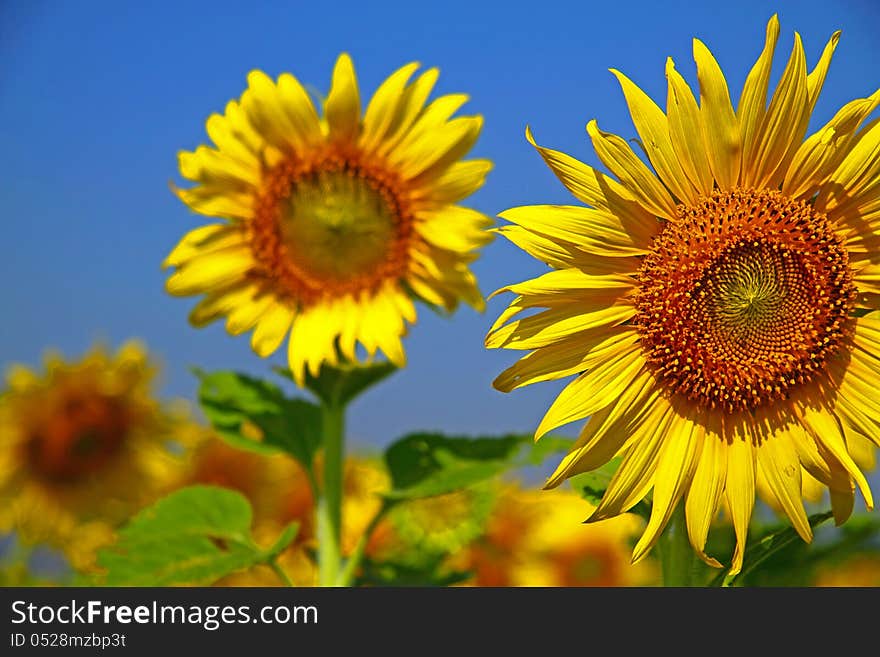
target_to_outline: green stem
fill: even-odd
[[[287,574],[280,566],[275,559],[271,559],[268,564],[284,585],[289,587],[293,587],[294,585],[290,579]]]
[[[347,560],[343,569],[339,576],[339,582],[340,586],[351,586],[360,564],[363,559],[370,538],[381,520],[391,508],[392,504],[386,500],[372,519],[360,538],[352,553]]]
[[[673,514],[660,540],[661,562],[664,587],[683,587],[694,586],[693,577],[695,555],[688,538],[684,504],[680,502]]]
[[[324,586],[333,586],[337,584],[341,563],[341,518],[344,448],[344,404],[334,401],[322,403],[322,415],[324,450],[324,469],[321,495],[319,497],[317,511],[319,549],[318,553],[319,571],[319,585]]]

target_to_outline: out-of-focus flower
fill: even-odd
[[[129,340],[114,355],[97,346],[79,360],[68,362],[55,353],[47,355],[43,374],[19,365],[10,368],[0,406],[0,530],[15,532],[26,543],[46,543],[62,550],[77,570],[91,567],[97,548],[112,540],[114,528],[142,506],[152,502],[175,475],[180,461],[168,447],[186,445],[195,428],[182,406],[160,403],[153,395],[152,384],[156,370],[142,344]]]
[[[207,120],[207,131],[215,145],[179,154],[180,173],[196,186],[175,191],[193,211],[224,220],[188,232],[164,262],[175,270],[165,285],[172,295],[205,295],[189,316],[192,324],[199,327],[225,316],[227,330],[235,336],[253,329],[251,346],[263,358],[275,352],[289,334],[288,361],[295,379],[302,382],[306,369],[316,375],[323,361],[335,364],[341,356],[356,361],[358,342],[370,356],[380,349],[397,366],[406,362],[401,339],[416,316],[413,298],[452,312],[461,300],[481,309],[484,301],[468,265],[491,236],[484,229],[492,222],[481,213],[455,204],[479,189],[492,165],[488,160],[461,160],[474,144],[483,125],[481,116],[451,117],[468,98],[461,94],[442,96],[425,105],[439,73],[432,68],[408,84],[419,65],[410,63],[392,74],[376,92],[363,114],[353,63],[345,53],[338,58],[321,118],[301,83],[287,72],[274,81],[260,71],[251,72],[241,100],[229,102],[223,115],[215,114]]]
[[[494,502],[494,492],[486,486],[476,486],[440,495],[408,501],[395,508],[391,516],[391,523],[400,545],[417,552],[436,553],[453,553],[471,542],[482,534]]]
[[[816,574],[814,585],[820,587],[880,587],[880,557],[877,553],[861,555],[850,559],[842,563],[828,564],[821,567]]]
[[[625,514],[596,524],[586,525],[582,522],[594,508],[571,491],[540,492],[509,488],[502,493],[489,518],[485,535],[474,542],[451,562],[458,568],[473,571],[473,578],[467,583],[478,586],[644,586],[656,584],[658,575],[654,562],[649,560],[631,564],[630,552],[632,544],[645,523],[633,514]]]

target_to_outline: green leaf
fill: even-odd
[[[260,550],[251,537],[252,510],[247,499],[239,493],[221,487],[197,485],[178,490],[138,514],[120,531],[117,543],[98,552],[98,563],[106,572],[105,584],[111,586],[136,586],[207,585],[231,573],[271,560],[293,540],[297,528],[288,527],[273,547],[267,551]]]
[[[508,435],[496,438],[449,437],[434,433],[417,433],[408,435],[392,444],[385,452],[385,460],[392,479],[392,490],[386,495],[390,499],[409,499],[439,495],[461,489],[495,477],[511,467],[523,443],[531,440],[529,436],[517,435]]]
[[[337,366],[323,364],[317,377],[307,372],[305,376],[305,388],[309,390],[326,404],[338,404],[345,405],[366,390],[389,376],[398,369],[393,363],[385,362],[367,363],[352,362]],[[289,369],[276,367],[275,371],[290,380],[294,380]]]
[[[314,455],[321,443],[321,412],[319,407],[305,400],[287,398],[278,387],[268,382],[235,372],[223,371],[208,373],[197,371],[201,384],[199,390],[199,400],[207,418],[218,433],[235,447],[269,455],[281,451],[292,455],[310,471]]]
[[[746,578],[763,564],[801,539],[794,528],[790,526],[785,526],[769,533],[757,541],[753,541],[747,546],[744,556],[743,567],[740,573],[732,577],[723,572],[718,574],[710,584],[710,586],[731,586]],[[831,511],[811,515],[808,519],[811,527],[815,528],[834,516]]]

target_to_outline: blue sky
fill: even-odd
[[[827,121],[843,103],[876,90],[880,9],[872,0],[709,3],[667,1],[503,3],[455,2],[398,3],[234,2],[55,2],[8,0],[0,4],[0,200],[3,234],[0,244],[0,364],[37,362],[46,346],[77,356],[99,337],[113,346],[131,335],[145,340],[163,364],[161,395],[193,398],[197,384],[188,367],[229,368],[261,375],[284,360],[283,350],[267,362],[252,354],[246,337],[230,338],[220,325],[196,331],[185,320],[193,301],[166,295],[160,262],[185,231],[207,221],[191,213],[169,192],[168,181],[177,179],[176,152],[205,142],[204,119],[243,91],[247,72],[258,67],[274,76],[287,70],[326,93],[334,58],[343,50],[352,54],[365,98],[389,72],[410,60],[441,68],[438,93],[466,92],[472,97],[465,111],[485,116],[484,133],[472,154],[493,159],[497,167],[469,204],[490,215],[515,205],[572,202],[523,137],[525,124],[531,125],[539,141],[598,166],[583,127],[594,117],[602,128],[631,138],[635,133],[610,67],[621,69],[665,107],[664,61],[670,55],[689,82],[695,80],[690,40],[696,35],[707,43],[724,69],[735,96],[762,46],[766,21],[777,10],[783,27],[774,74],[779,76],[796,30],[802,35],[811,66],[835,28],[844,31],[811,127]],[[505,396],[491,388],[492,378],[515,360],[516,353],[484,350],[483,336],[507,300],[493,299],[484,315],[465,308],[449,320],[424,309],[406,341],[409,366],[354,404],[349,425],[354,443],[382,446],[405,431],[424,429],[486,434],[533,430],[561,384],[540,384]],[[487,247],[474,267],[484,292],[543,272],[543,267],[500,239]]]

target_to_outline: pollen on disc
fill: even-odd
[[[851,328],[850,315],[856,297],[847,252],[825,216],[803,201],[793,201],[773,190],[736,190],[715,192],[692,207],[679,206],[677,221],[667,223],[646,257],[640,275],[636,320],[648,362],[657,376],[671,391],[705,407],[733,412],[788,397],[792,389],[811,380],[837,350]]]

